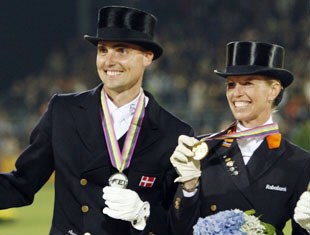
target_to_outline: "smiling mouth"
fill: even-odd
[[[238,108],[242,108],[247,107],[250,103],[251,102],[241,101],[235,101],[237,102],[233,102],[235,107]]]
[[[116,76],[121,74],[123,72],[119,71],[115,71],[107,70],[106,73],[108,76]]]

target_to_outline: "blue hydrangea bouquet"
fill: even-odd
[[[276,234],[275,229],[272,225],[260,221],[258,217],[254,216],[255,211],[253,210],[246,211],[244,212],[238,209],[228,210],[222,211],[210,216],[203,218],[199,218],[197,222],[193,227],[194,231],[193,235],[256,235],[272,235]]]

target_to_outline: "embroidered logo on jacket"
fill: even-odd
[[[287,192],[287,188],[286,187],[282,187],[278,185],[276,186],[267,184],[265,188],[265,189],[269,190],[278,191]]]
[[[140,187],[152,187],[156,179],[156,177],[142,176],[139,184]]]

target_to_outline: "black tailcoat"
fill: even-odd
[[[244,211],[254,209],[261,220],[274,226],[277,230],[277,234],[282,234],[282,230],[287,220],[292,219],[296,203],[302,193],[305,191],[310,180],[310,154],[283,138],[279,147],[280,148],[268,149],[266,138],[254,153],[247,165],[245,165],[239,148],[235,141],[229,148],[222,145],[223,141],[217,140],[213,140],[208,142],[210,150],[208,156],[201,162],[202,174],[198,191],[193,197],[184,197],[180,186],[176,193],[174,206],[173,204],[170,213],[171,224],[176,235],[185,235],[193,233],[193,226],[197,221],[199,217],[203,218],[221,211],[232,209],[239,209]],[[308,234],[293,221],[293,235]]]
[[[96,88],[87,92],[54,96],[49,103],[48,109],[42,117],[30,136],[30,143],[16,162],[16,170],[9,174],[0,174],[0,208],[18,207],[31,204],[35,194],[44,184],[55,170],[55,197],[53,219],[50,235],[78,235],[82,234],[101,235],[136,234],[140,232],[133,229],[129,222],[113,219],[102,213],[105,204],[102,198],[102,188],[108,185],[108,178],[117,171],[111,165],[101,124],[100,113],[101,108],[100,99],[102,84]],[[148,234],[152,232],[156,234],[165,234],[168,227],[166,217],[168,208],[173,198],[177,186],[173,182],[176,176],[169,159],[175,148],[179,134],[193,135],[193,129],[160,107],[149,93],[145,92],[149,99],[140,133],[130,166],[123,172],[128,176],[129,183],[127,188],[136,191],[142,200],[150,201],[151,208],[151,214],[146,227],[142,234]],[[152,187],[145,187],[139,186],[142,176],[156,177]],[[121,146],[125,138],[119,141]]]

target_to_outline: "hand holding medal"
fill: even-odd
[[[174,182],[185,182],[195,178],[199,178],[201,174],[200,165],[200,160],[206,156],[208,152],[208,145],[204,142],[199,142],[196,138],[192,137],[181,135],[178,141],[178,145],[170,158],[171,163],[175,168],[179,176]]]
[[[129,167],[133,154],[144,116],[145,104],[144,94],[142,89],[135,112],[133,116],[129,130],[128,130],[122,152],[121,152],[117,141],[115,135],[104,91],[103,89],[101,95],[102,110],[101,117],[103,129],[108,150],[111,163],[118,171],[109,178],[109,186],[103,187],[103,198],[105,201],[106,206],[102,212],[112,218],[129,221],[136,230],[143,230],[146,225],[146,221],[150,214],[150,204],[146,201],[142,201],[136,192],[127,188],[128,182],[128,177],[123,173],[123,170]]]
[[[202,141],[199,142],[192,147],[192,152],[194,153],[194,157],[192,157],[196,160],[202,160],[206,155],[207,157],[208,151],[208,146],[206,142]]]
[[[120,172],[118,173],[116,173],[111,176],[108,181],[110,186],[112,187],[121,188],[125,189],[127,187],[128,183],[128,179],[125,174],[124,174]]]
[[[141,200],[138,194],[134,191],[129,189],[125,189],[118,186],[112,185],[112,187],[108,186],[103,188],[103,195],[102,197],[105,201],[106,207],[103,208],[102,212],[112,218],[126,221],[130,222],[135,229],[139,230],[143,230],[146,225],[146,222],[150,214],[150,206],[149,202]],[[122,176],[118,173],[115,174],[116,177]]]

